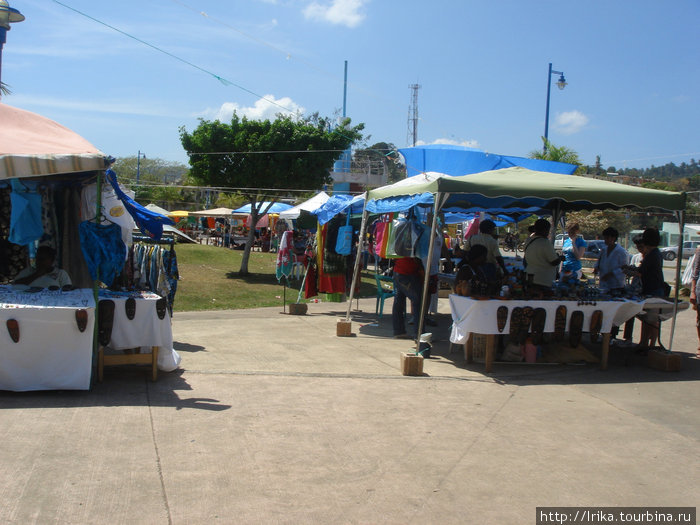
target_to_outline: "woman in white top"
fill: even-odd
[[[621,246],[617,244],[618,232],[615,228],[607,227],[602,233],[606,249],[602,250],[594,271],[599,274],[599,287],[601,291],[606,292],[621,293],[625,286],[625,275],[622,268],[628,264],[629,256],[627,252]]]

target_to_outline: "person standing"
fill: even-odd
[[[699,344],[698,345],[696,356],[700,359],[700,309],[698,308],[697,297],[697,283],[700,276],[700,244],[696,249],[692,269],[690,301],[694,310],[696,311],[696,326]]]
[[[602,292],[620,295],[624,292],[625,282],[625,275],[622,268],[627,265],[629,257],[628,253],[617,243],[619,234],[615,228],[609,227],[602,231],[602,235],[606,248],[602,251],[594,270],[599,276],[599,287]]]
[[[666,286],[663,275],[663,259],[658,247],[660,240],[660,234],[656,228],[646,228],[643,233],[638,247],[642,255],[642,262],[637,270],[628,271],[627,273],[640,278],[641,284],[641,295],[648,297],[667,297]],[[655,345],[658,341],[659,327],[658,315],[648,312],[637,316],[642,322],[640,351],[644,352]]]
[[[420,316],[421,308],[422,284],[424,276],[423,268],[420,259],[412,257],[403,257],[395,260],[394,264],[393,277],[394,289],[395,293],[392,311],[393,337],[399,339],[409,339],[414,338],[406,332],[406,302],[407,298],[411,302],[411,306],[417,320]],[[416,321],[415,326],[420,324]]]
[[[546,293],[551,291],[551,288],[556,276],[557,267],[562,260],[557,254],[548,238],[551,227],[550,223],[545,219],[538,219],[534,224],[534,232],[533,236],[529,238],[524,251],[524,256],[526,263],[526,273],[532,276],[532,283],[542,291]]]
[[[562,264],[562,270],[563,278],[570,276],[580,280],[582,273],[582,265],[581,261],[587,244],[583,238],[579,237],[580,231],[580,227],[578,223],[573,223],[567,229],[568,238],[564,239],[562,249],[565,259]]]

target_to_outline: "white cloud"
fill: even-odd
[[[274,120],[277,114],[295,115],[304,113],[306,109],[296,103],[290,97],[284,97],[277,99],[272,95],[266,95],[256,101],[253,106],[244,107],[237,103],[233,102],[224,102],[218,110],[206,109],[203,116],[207,118],[212,118],[224,122],[230,121],[234,112],[241,117],[246,117],[253,120]]]
[[[472,148],[479,148],[479,143],[475,140],[462,140],[460,141],[452,139],[444,138],[439,138],[431,142],[419,141],[415,142],[418,146],[422,145],[441,144],[461,146]]]
[[[587,116],[577,110],[566,112],[558,113],[555,118],[554,125],[557,131],[562,134],[567,135],[575,134],[583,129],[588,124],[589,120]]]
[[[350,28],[357,27],[365,18],[365,14],[361,11],[368,0],[331,0],[331,2],[322,4],[316,1],[309,3],[302,13],[307,19],[324,21],[336,25],[344,25]]]

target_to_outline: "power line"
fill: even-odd
[[[152,44],[115,27],[59,1],[60,0],[52,0],[56,3],[110,29],[149,47],[170,57],[192,67],[213,77],[225,85],[231,85],[240,89],[258,98],[281,108],[293,114],[295,113],[295,110],[289,109],[273,100],[269,99],[264,96],[258,94],[253,91],[199,66]]]

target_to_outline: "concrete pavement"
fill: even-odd
[[[609,371],[601,372],[595,366],[495,365],[493,374],[485,375],[481,364],[466,365],[461,352],[449,353],[447,300],[442,301],[432,358],[425,362],[423,377],[402,377],[399,366],[399,352],[411,349],[411,342],[391,339],[390,301],[380,322],[374,314],[374,299],[362,299],[353,319],[354,337],[336,337],[336,319],[344,315],[346,303],[310,303],[308,316],[283,315],[280,308],[235,311],[176,313],[173,322],[175,346],[182,357],[182,369],[150,382],[143,367],[106,368],[105,381],[90,392],[0,393],[0,523],[534,523],[536,506],[697,506],[700,477],[700,388],[700,361],[691,357],[697,345],[693,311],[680,313],[674,349],[685,353],[681,373],[666,373],[648,369],[640,358],[613,351]],[[663,337],[667,342],[669,323],[664,324]]]

